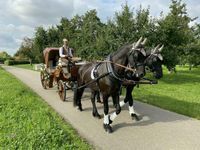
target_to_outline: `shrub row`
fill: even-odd
[[[7,65],[11,65],[24,64],[29,64],[30,63],[29,60],[7,60],[3,63]]]

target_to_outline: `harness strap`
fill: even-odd
[[[111,73],[108,72],[98,77],[93,80],[92,80],[89,82],[81,86],[80,86],[77,88],[75,89],[79,89],[87,87],[89,85],[94,83],[100,79],[104,77],[105,77]]]
[[[96,62],[104,63],[108,63],[113,64],[120,67],[125,68],[127,70],[134,72],[137,70],[135,69],[133,69],[129,67],[127,67],[123,65],[113,62],[109,60],[106,60],[102,61],[98,61]]]
[[[114,71],[112,65],[114,63],[109,63],[113,61],[111,61],[111,56],[109,55],[106,60],[108,59],[109,62],[106,63],[107,68],[109,73],[116,79],[122,82],[124,79],[125,78],[121,78],[121,76]]]

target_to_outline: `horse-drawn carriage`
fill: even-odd
[[[132,91],[136,84],[158,84],[152,80],[146,79],[143,77],[145,74],[145,66],[148,66],[151,72],[153,72],[156,78],[162,78],[162,57],[160,53],[163,47],[162,45],[159,49],[159,45],[151,51],[147,52],[144,49],[145,39],[143,42],[141,37],[136,43],[130,44],[123,46],[117,51],[108,55],[105,61],[90,62],[84,65],[84,63],[75,63],[72,59],[72,64],[70,68],[70,77],[66,76],[64,70],[67,66],[60,64],[59,57],[59,48],[46,48],[44,51],[44,60],[45,64],[41,70],[41,82],[44,89],[54,87],[52,86],[57,85],[58,91],[60,97],[63,102],[66,98],[66,90],[70,89],[74,90],[74,96],[73,100],[74,106],[77,106],[79,110],[82,110],[81,98],[85,87],[90,88],[91,92],[91,99],[93,107],[92,112],[93,116],[96,117],[101,118],[101,115],[99,115],[95,102],[95,97],[97,93],[101,92],[103,98],[104,108],[104,121],[103,126],[106,132],[111,133],[112,129],[111,125],[114,120],[120,112],[123,105],[128,102],[129,104],[129,113],[132,118],[136,118],[136,120],[139,120],[133,106]],[[120,102],[119,95],[122,84],[126,84],[126,96],[124,100]],[[116,111],[109,115],[109,110],[108,99],[111,95]],[[142,81],[140,80],[148,80],[146,81]]]
[[[57,86],[58,92],[59,95],[61,100],[64,101],[66,100],[66,91],[72,89],[73,89],[74,83],[75,83],[77,79],[77,75],[78,69],[83,63],[78,61],[80,61],[80,58],[75,57],[68,63],[70,64],[63,64],[59,59],[59,48],[47,48],[43,51],[44,59],[44,65],[42,65],[41,71],[40,73],[41,83],[44,89],[51,88],[52,88],[55,86]],[[70,76],[65,73],[64,69],[65,69],[69,66]]]

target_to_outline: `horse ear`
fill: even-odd
[[[163,44],[158,50],[160,52],[161,52],[164,46]]]
[[[140,51],[145,57],[146,55],[146,53],[144,49],[140,49]]]
[[[142,37],[140,37],[140,38],[137,42],[134,47],[135,47],[135,48],[139,46],[142,40]]]
[[[163,61],[163,58],[161,54],[159,54],[157,55],[160,60]]]
[[[153,49],[152,54],[157,52],[158,49],[160,45],[159,44]]]
[[[145,45],[145,44],[147,40],[147,38],[145,38],[141,44],[144,45]]]

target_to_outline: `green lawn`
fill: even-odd
[[[48,149],[79,149],[83,149],[88,150],[93,148],[77,135],[76,131],[68,124],[44,102],[44,101],[21,82],[5,71],[0,67],[0,149],[39,149],[43,150]]]
[[[33,69],[34,65],[33,63],[33,65],[27,64],[20,64],[16,65],[12,65],[19,68],[29,69],[30,70],[35,70]]]
[[[168,74],[166,69],[164,69],[164,76],[163,78],[159,80],[159,84],[155,85],[140,85],[140,88],[135,88],[135,90],[133,94],[135,99],[143,102],[158,106],[162,108],[166,109],[182,114],[190,116],[195,118],[200,119],[200,68],[196,68],[189,72],[187,67],[177,67],[177,73],[169,74]]]

